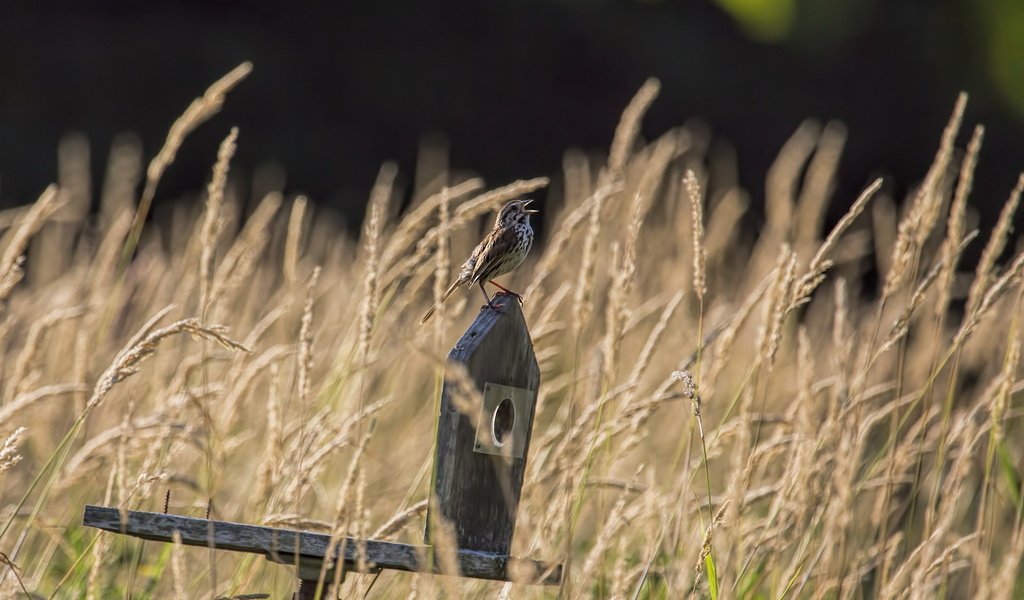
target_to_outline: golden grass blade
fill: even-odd
[[[855,201],[849,210],[840,220],[826,238],[810,261],[805,275],[797,282],[794,294],[787,311],[791,310],[809,301],[810,295],[814,290],[824,279],[825,273],[833,264],[829,257],[834,250],[840,238],[863,211],[867,204],[876,194],[881,187],[883,181],[879,178],[869,185]]]
[[[660,90],[660,82],[654,78],[649,78],[640,88],[624,111],[615,132],[608,160],[608,169],[613,178],[622,174],[630,154],[633,150],[636,139],[639,134],[642,118],[656,98]]]
[[[158,183],[166,169],[174,160],[185,138],[200,125],[219,112],[223,105],[226,95],[252,71],[252,63],[244,62],[207,88],[203,95],[195,99],[186,110],[172,125],[163,146],[150,162],[146,172],[146,181],[138,207],[135,212],[122,257],[123,262],[127,261],[135,249],[144,223],[155,195]]]
[[[305,196],[297,196],[293,202],[288,224],[283,263],[283,273],[287,281],[293,285],[299,281],[298,266],[300,256],[300,249],[302,242],[304,223],[308,201]]]
[[[221,227],[221,207],[227,182],[229,163],[235,152],[238,130],[235,126],[221,143],[211,179],[207,189],[207,197],[201,236],[202,248],[199,267],[200,287],[199,307],[204,319],[207,313],[211,282],[212,265]]]
[[[985,291],[989,288],[995,264],[1005,248],[1012,225],[1013,220],[1018,208],[1021,196],[1024,192],[1024,173],[1022,173],[1001,211],[996,224],[983,251],[975,272],[975,276],[968,295],[967,312],[970,313],[977,309]]]
[[[892,251],[891,268],[888,272],[882,296],[887,298],[899,290],[911,275],[911,263],[931,231],[939,212],[941,200],[938,188],[940,180],[945,174],[953,152],[954,142],[962,121],[967,101],[967,93],[961,93],[958,97],[953,113],[943,133],[935,159],[917,193],[906,216],[900,223],[894,247]]]
[[[691,216],[693,231],[693,287],[698,299],[702,301],[707,290],[705,272],[707,256],[704,240],[703,207],[700,186],[696,176],[692,170],[687,170],[684,181],[691,204]]]
[[[14,432],[7,436],[0,448],[0,473],[9,469],[18,463],[23,458],[18,453],[18,446],[27,430],[27,427],[18,427]]]
[[[3,253],[0,257],[0,302],[8,298],[14,288],[21,280],[23,276],[24,253],[30,238],[42,227],[45,222],[61,208],[62,204],[59,200],[58,188],[52,184],[43,193],[36,202],[28,211],[12,234]]]
[[[817,142],[817,147],[807,169],[807,173],[797,202],[795,234],[796,242],[801,249],[810,247],[821,233],[822,223],[831,193],[839,161],[847,136],[846,128],[841,122],[831,121],[825,125]]]
[[[947,255],[953,252],[964,235],[967,201],[973,182],[974,173],[980,151],[984,133],[984,128],[980,125],[975,128],[967,148],[960,171],[960,176],[950,209],[947,224],[947,234],[943,245],[942,252]],[[938,291],[940,295],[935,305],[935,313],[937,317],[942,315],[947,311],[952,291],[953,279],[957,263],[956,259],[944,261],[943,271],[939,275]]]

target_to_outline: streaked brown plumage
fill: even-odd
[[[460,287],[466,284],[479,284],[489,307],[496,309],[484,286],[484,282],[489,282],[508,294],[519,295],[490,280],[513,271],[522,263],[531,248],[533,239],[533,232],[528,215],[539,212],[525,208],[533,199],[512,200],[502,207],[497,216],[493,228],[475,248],[467,260],[460,269],[457,279],[449,286],[440,303],[445,301]],[[421,323],[426,323],[439,305],[435,304],[422,318]]]

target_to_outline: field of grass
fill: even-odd
[[[0,597],[209,598],[262,593],[285,599],[294,587],[293,570],[257,558],[131,539],[79,526],[85,503],[161,511],[169,491],[169,512],[420,543],[427,499],[435,407],[446,353],[480,307],[478,291],[458,292],[425,327],[417,324],[504,202],[527,194],[537,198],[547,226],[525,265],[504,282],[520,292],[543,375],[514,548],[517,555],[566,563],[568,577],[562,590],[392,572],[347,577],[341,597],[591,598],[1020,598],[1023,593],[1024,371],[1020,368],[1024,253],[1011,232],[1024,179],[1011,191],[995,230],[976,232],[969,190],[984,131],[962,124],[966,97],[958,98],[945,131],[937,124],[935,161],[910,198],[888,198],[876,181],[858,199],[830,197],[846,133],[841,124],[804,123],[784,146],[767,177],[764,225],[755,227],[728,156],[712,152],[702,129],[679,127],[648,141],[638,135],[643,114],[657,98],[658,82],[648,81],[625,110],[606,158],[567,152],[558,187],[542,177],[495,187],[452,173],[425,182],[408,208],[398,207],[394,165],[382,166],[357,239],[330,212],[276,190],[250,199],[228,182],[232,153],[246,133],[227,132],[200,203],[158,203],[160,178],[192,131],[216,112],[248,70],[246,64],[213,85],[172,127],[160,154],[144,158],[135,142],[115,144],[104,181],[90,182],[87,145],[73,137],[61,146],[58,181],[31,206],[1,214],[0,312]],[[970,243],[984,249],[974,273],[957,266]],[[824,229],[829,202],[853,207],[832,229]]]

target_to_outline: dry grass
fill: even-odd
[[[1024,179],[1012,191],[975,275],[956,271],[961,252],[974,238],[969,193],[982,142],[978,127],[962,160],[955,160],[966,98],[959,98],[930,170],[901,217],[873,183],[857,198],[834,199],[852,209],[828,232],[821,228],[846,133],[839,124],[801,126],[771,169],[766,227],[744,229],[745,195],[708,170],[701,131],[672,130],[648,144],[639,125],[659,88],[652,79],[627,109],[606,163],[574,153],[566,155],[565,195],[540,202],[547,228],[529,260],[508,284],[526,291],[526,309],[543,375],[515,545],[516,554],[566,563],[564,597],[897,598],[1021,597],[1024,438],[1021,365],[1024,256],[1011,228]],[[81,178],[83,143],[69,144],[60,155],[75,189],[48,189],[32,207],[9,215],[0,261],[0,351],[4,382],[0,406],[0,591],[4,597],[63,597],[204,598],[259,593],[285,598],[292,588],[291,570],[256,558],[126,539],[79,527],[82,505],[105,502],[132,509],[162,510],[167,489],[173,513],[324,528],[334,535],[377,535],[418,544],[423,530],[440,359],[475,314],[477,298],[449,303],[431,328],[415,324],[499,204],[548,185],[542,177],[487,191],[478,179],[450,179],[403,212],[393,209],[395,168],[385,165],[372,192],[361,236],[355,240],[315,204],[274,191],[249,207],[227,178],[237,132],[226,135],[203,202],[175,204],[168,220],[139,230],[160,180],[190,131],[215,112],[249,68],[244,65],[208,90],[171,129],[165,148],[150,162],[141,196],[134,197],[143,163],[138,144],[118,142],[100,190],[101,214],[61,210],[63,198],[77,198],[94,186]],[[557,590],[386,572],[379,577],[352,575],[341,585],[345,597],[555,597]],[[57,227],[75,243],[33,245]],[[436,554],[446,570],[457,569],[449,547]],[[879,286],[869,287],[864,274],[878,268]],[[434,524],[443,543],[448,525]],[[686,370],[685,386],[671,375]]]

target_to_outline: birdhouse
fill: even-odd
[[[460,548],[508,555],[516,523],[540,380],[540,372],[523,314],[516,300],[511,295],[500,295],[494,300],[501,312],[485,308],[448,355],[448,364],[462,364],[481,398],[478,406],[462,407],[456,397],[466,383],[446,376],[438,418],[433,483],[436,505],[431,507],[453,526]],[[428,514],[427,544],[430,540],[430,524],[435,520]]]

